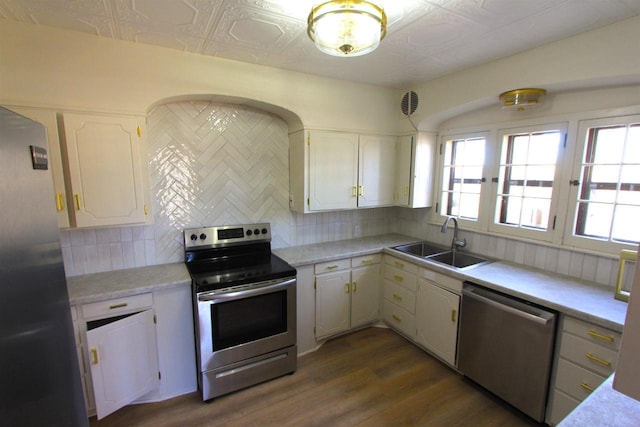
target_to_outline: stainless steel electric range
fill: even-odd
[[[297,358],[296,334],[296,269],[271,252],[271,232],[269,223],[184,229],[185,261],[192,280],[195,331],[199,389],[204,401],[295,371]]]

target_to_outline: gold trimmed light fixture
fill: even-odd
[[[307,32],[309,37],[322,52],[335,56],[346,57],[353,57],[363,55],[373,51],[378,47],[379,43],[386,35],[387,17],[382,7],[368,1],[360,0],[336,0],[325,2],[314,7],[309,15]]]
[[[546,94],[546,90],[538,88],[523,88],[508,91],[499,95],[499,99],[503,109],[514,109],[518,111],[523,111],[537,106],[541,103],[542,99]]]

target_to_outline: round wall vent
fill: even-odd
[[[403,95],[401,103],[401,109],[402,113],[406,116],[410,116],[416,111],[418,104],[418,97],[417,93],[413,91],[409,91]]]

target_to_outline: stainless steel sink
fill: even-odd
[[[455,252],[450,251],[430,256],[425,259],[461,269],[473,266],[477,266],[482,264],[489,263],[490,261],[470,254],[457,251]]]
[[[448,248],[443,247],[432,244],[431,243],[422,241],[415,243],[393,247],[395,250],[422,258],[441,253],[446,252]]]
[[[425,241],[410,244],[398,246],[391,248],[424,260],[442,264],[459,269],[465,269],[489,263],[492,261],[464,252],[457,251],[453,252],[449,248],[433,244]]]

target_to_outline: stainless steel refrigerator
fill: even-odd
[[[88,424],[75,346],[69,302],[56,218],[51,173],[47,164],[47,144],[44,127],[38,123],[0,107],[0,425],[12,426],[84,426]]]

